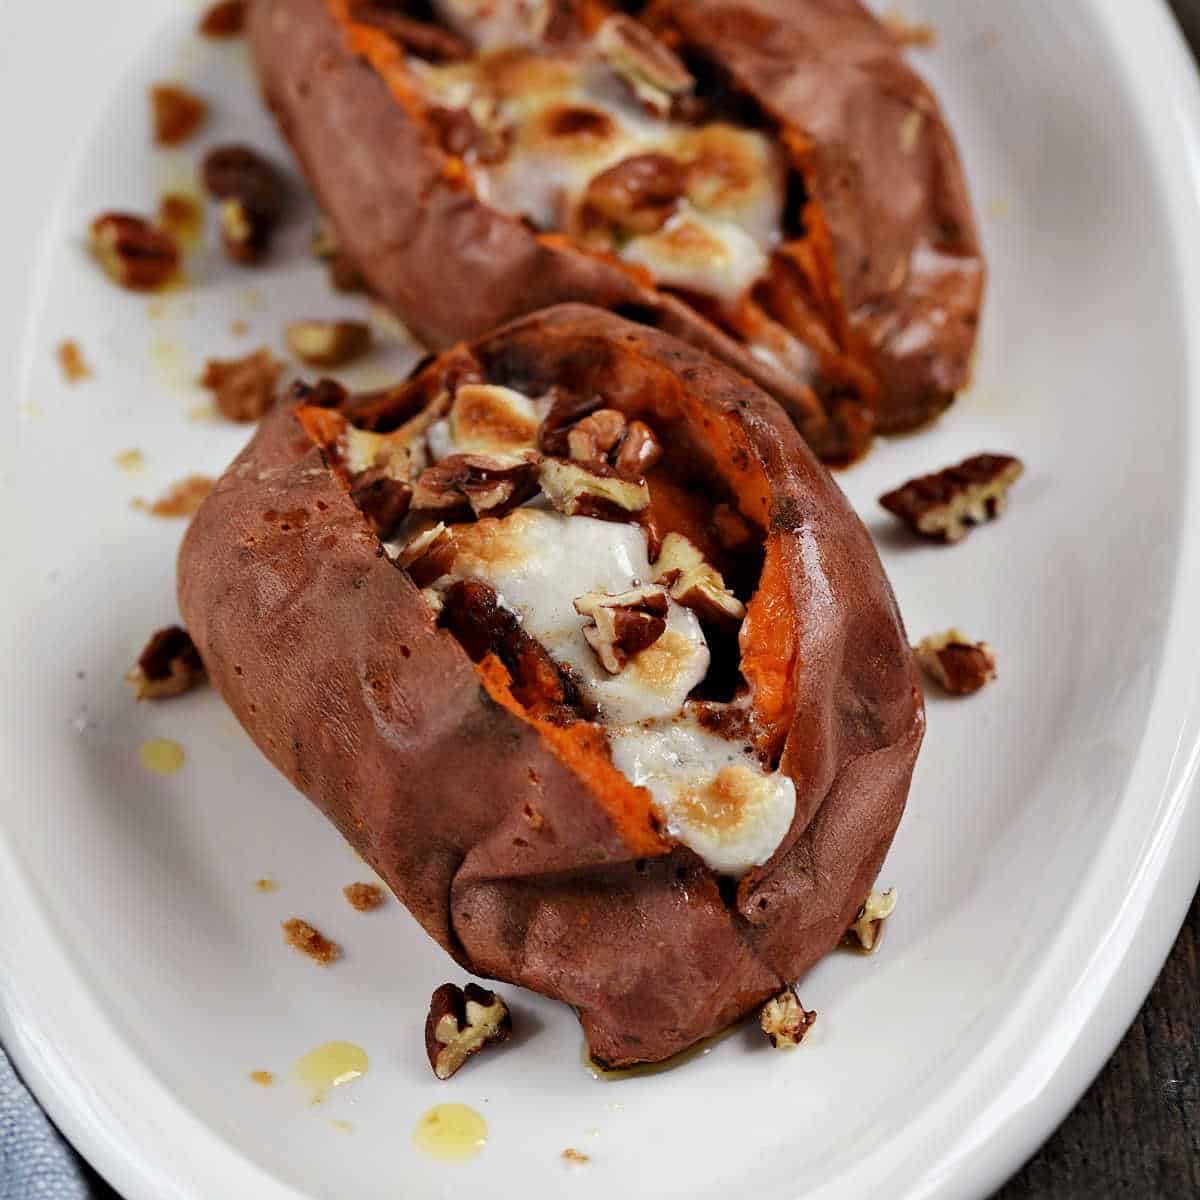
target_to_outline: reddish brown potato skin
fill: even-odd
[[[805,156],[805,177],[830,233],[841,299],[864,357],[882,384],[876,427],[881,433],[909,428],[935,417],[967,383],[984,288],[985,268],[966,183],[954,143],[934,94],[906,62],[894,37],[858,0],[655,0],[650,20],[671,28],[685,45],[717,63],[776,120],[800,133],[811,148]],[[921,269],[934,250],[939,257],[936,272]]]
[[[411,580],[386,557],[344,488],[287,407],[272,413],[205,502],[188,531],[179,559],[179,606],[214,683],[269,759],[330,818],[435,938],[468,970],[539,990],[576,1006],[594,1054],[613,1065],[661,1059],[718,1030],[800,976],[837,943],[872,885],[901,815],[925,724],[920,689],[902,623],[870,538],[837,487],[772,400],[728,369],[673,337],[573,304],[520,320],[472,347],[492,376],[533,384],[560,374],[613,378],[651,366],[672,370],[716,420],[735,413],[773,488],[770,534],[781,541],[798,640],[795,712],[781,763],[797,784],[797,817],[776,858],[742,882],[734,906],[726,905],[710,872],[685,847],[645,860],[632,853],[590,787],[557,759],[531,728],[488,698],[470,661],[450,635],[436,628]]]
[[[480,336],[508,319],[565,301],[583,301],[608,309],[637,306],[647,320],[730,363],[780,399],[811,445],[840,453],[843,441],[809,387],[764,363],[675,298],[644,287],[618,266],[565,245],[547,245],[520,221],[487,207],[457,178],[446,173],[448,160],[428,131],[396,101],[377,72],[349,52],[324,0],[251,0],[249,23],[251,46],[264,97],[293,148],[345,250],[378,295],[387,302],[426,345],[439,348]]]

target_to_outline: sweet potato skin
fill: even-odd
[[[740,421],[773,489],[770,538],[777,539],[796,622],[795,710],[781,762],[797,784],[797,815],[776,857],[745,879],[730,905],[701,861],[683,846],[654,854],[630,846],[585,782],[563,764],[528,725],[489,698],[465,652],[433,620],[411,580],[388,559],[338,479],[288,407],[278,408],[220,480],[189,528],[179,559],[179,606],[214,683],[268,758],[333,821],[432,935],[470,971],[533,988],[576,1007],[594,1055],[615,1065],[662,1059],[726,1025],[802,974],[838,942],[875,879],[902,812],[925,723],[919,687],[900,616],[868,535],[829,476],[776,405],[754,386],[677,339],[574,304],[519,320],[471,348],[488,369],[514,383],[560,372],[670,371],[715,419]]]

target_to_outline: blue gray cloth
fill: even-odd
[[[101,1190],[94,1177],[50,1122],[24,1086],[4,1052],[0,1048],[0,1200],[100,1200],[113,1194],[106,1189]]]

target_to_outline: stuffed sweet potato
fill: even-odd
[[[982,293],[983,265],[959,160],[937,103],[885,29],[855,0],[657,0],[638,19],[605,0],[252,0],[249,29],[262,88],[348,254],[372,287],[429,346],[478,336],[506,319],[566,300],[587,301],[673,333],[731,363],[781,401],[817,453],[836,460],[860,454],[873,433],[918,425],[943,410],[966,380]]]
[[[179,559],[179,605],[212,680],[268,758],[331,819],[433,936],[469,971],[525,985],[576,1007],[594,1055],[614,1065],[662,1059],[719,1029],[802,975],[842,937],[871,888],[902,811],[925,721],[914,665],[893,596],[866,531],[776,403],[730,369],[672,337],[594,309],[570,304],[533,315],[430,361],[397,388],[353,397],[334,384],[295,387],[217,484],[190,526]]]

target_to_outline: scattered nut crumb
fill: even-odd
[[[134,291],[156,291],[166,286],[176,277],[179,266],[179,248],[173,236],[167,231],[154,226],[146,219],[134,214],[107,212],[93,219],[89,231],[89,248],[109,277],[121,286]]]
[[[386,896],[382,888],[372,883],[357,882],[343,887],[343,892],[347,900],[354,909],[359,912],[368,912],[378,908],[386,902]]]
[[[275,1081],[275,1077],[272,1072],[265,1070],[254,1070],[250,1072],[250,1078],[252,1082],[261,1086],[271,1086]]]
[[[287,944],[310,958],[319,965],[328,966],[342,957],[342,948],[339,944],[328,939],[310,924],[300,918],[293,918],[281,923],[284,934],[284,939]]]
[[[187,89],[175,84],[157,84],[149,89],[155,143],[160,146],[178,146],[192,136],[207,117],[207,106],[205,102]]]
[[[435,1075],[439,1080],[446,1080],[456,1073],[468,1059],[489,1044],[507,1041],[512,1031],[511,1015],[503,1000],[494,993],[470,982],[464,989],[448,983],[438,988],[432,995],[425,1028],[427,1054]]]
[[[871,954],[877,947],[884,923],[894,912],[898,897],[895,888],[883,892],[871,891],[867,899],[859,910],[854,921],[847,932],[847,939],[857,940],[863,951]]]
[[[220,203],[220,217],[223,246],[231,260],[244,265],[255,265],[269,252],[272,235],[287,205],[288,189],[284,178],[273,164],[252,148],[242,145],[223,145],[212,148],[206,155],[200,168],[205,190]]]
[[[130,473],[137,473],[145,466],[144,454],[139,449],[131,448],[120,452],[114,456],[114,461],[121,470]]]
[[[202,386],[213,392],[217,409],[230,421],[249,422],[260,419],[270,408],[274,402],[276,386],[285,366],[267,347],[261,347],[240,358],[228,360],[209,359],[200,382]]]
[[[561,1156],[564,1161],[571,1165],[584,1165],[591,1161],[590,1156],[572,1147],[568,1147],[563,1150]]]
[[[933,26],[926,22],[912,21],[898,8],[891,8],[882,17],[882,22],[893,39],[902,47],[923,48],[931,48],[937,44],[937,33]]]
[[[327,368],[343,366],[363,356],[371,347],[372,336],[370,327],[363,322],[343,320],[310,320],[294,321],[287,326],[285,336],[288,350],[308,366]]]
[[[200,475],[192,475],[172,485],[166,493],[151,503],[139,498],[133,502],[134,506],[154,516],[168,518],[180,518],[193,516],[216,483],[211,477]]]
[[[955,466],[911,480],[880,498],[880,504],[902,520],[919,536],[953,544],[965,537],[971,527],[998,517],[1006,506],[1008,489],[1022,476],[1024,468],[1021,461],[1009,455],[987,453],[974,456]]]
[[[68,339],[60,342],[56,352],[60,366],[67,381],[73,383],[92,377],[93,372],[84,358],[79,344],[74,339]]]
[[[174,625],[159,630],[152,636],[139,657],[137,663],[126,676],[126,680],[134,690],[138,700],[158,700],[177,696],[201,684],[206,678],[205,667],[189,634],[181,627]]]
[[[244,31],[246,8],[245,0],[219,0],[206,10],[198,25],[198,32],[207,37],[221,39],[240,35]]]
[[[950,694],[962,696],[975,693],[997,676],[995,650],[987,642],[972,642],[956,629],[924,638],[915,648],[917,661],[926,674]]]
[[[261,893],[272,893],[279,890],[279,885],[272,877],[262,877],[255,881],[255,889]]]
[[[184,192],[166,192],[160,198],[158,216],[158,224],[181,241],[188,242],[195,240],[203,230],[203,208],[196,198]]]
[[[766,1002],[760,1012],[760,1027],[774,1048],[786,1050],[794,1048],[800,1044],[817,1018],[817,1012],[805,1010],[793,987],[788,987]]]

